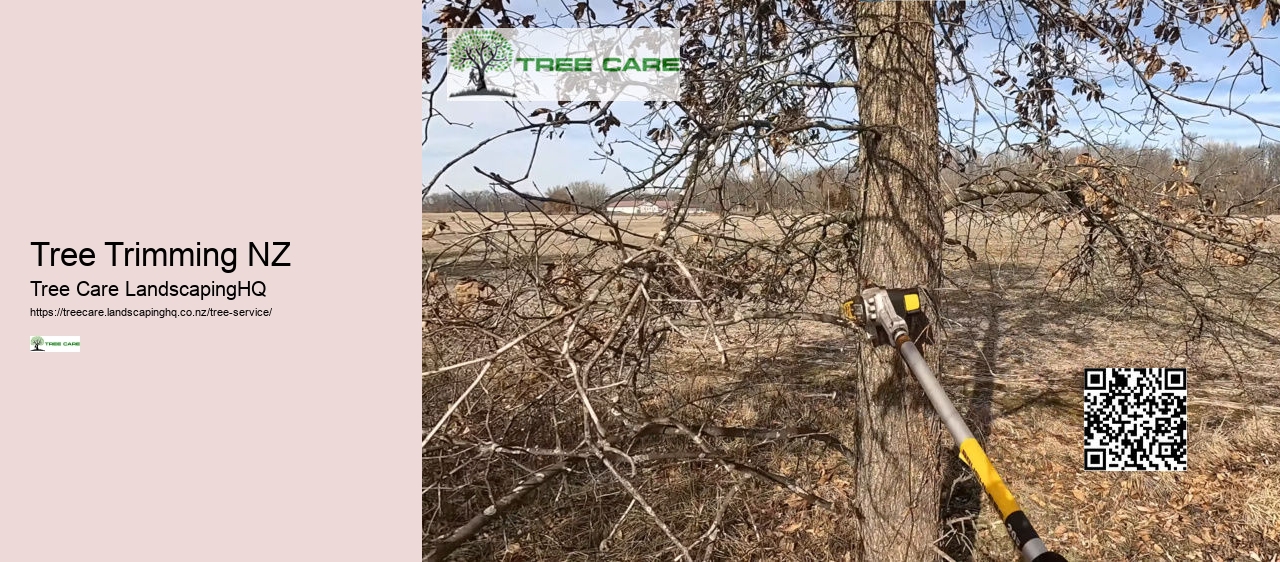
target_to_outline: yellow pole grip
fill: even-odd
[[[960,458],[973,470],[1000,512],[1003,519],[1020,510],[1018,503],[1008,489],[981,447],[975,438],[970,437],[960,444]]]

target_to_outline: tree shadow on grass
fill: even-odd
[[[1000,282],[996,284],[993,271],[986,269],[989,285],[1008,287],[1003,290],[958,290],[948,294],[944,309],[950,322],[945,336],[949,344],[944,357],[944,371],[948,363],[971,373],[969,390],[953,389],[949,392],[976,438],[985,446],[993,421],[1029,407],[1046,407],[1068,411],[1072,405],[1061,395],[1080,391],[1076,386],[1065,388],[1053,384],[1046,378],[1043,387],[1033,394],[1018,397],[1018,401],[1001,400],[1002,407],[997,406],[996,388],[999,375],[1018,369],[1010,357],[1020,343],[1047,340],[1084,346],[1096,344],[1096,337],[1090,330],[1074,328],[1098,318],[1102,300],[1054,298],[1035,285],[1040,271],[1033,267],[1004,265],[999,272]],[[958,562],[973,561],[978,517],[989,502],[981,484],[959,457],[957,446],[948,447],[944,458],[945,474],[940,493],[940,514],[943,536],[939,546],[945,554]],[[999,471],[1000,461],[993,461]]]

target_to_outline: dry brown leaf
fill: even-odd
[[[475,279],[464,279],[455,284],[454,290],[454,297],[457,304],[462,305],[484,302],[488,301],[494,292],[493,286],[483,281]]]
[[[1215,247],[1212,254],[1214,259],[1223,264],[1229,266],[1240,266],[1247,265],[1249,261],[1248,257],[1224,248],[1219,247]],[[1221,480],[1225,478],[1220,472],[1217,479]]]
[[[1163,59],[1157,57],[1150,60],[1144,72],[1144,76],[1149,80],[1155,76],[1163,67],[1164,63]]]
[[[793,495],[783,502],[793,509],[803,509],[808,507],[810,501],[805,498],[797,495]]]

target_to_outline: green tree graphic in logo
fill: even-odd
[[[450,65],[456,71],[469,71],[469,82],[475,88],[454,93],[449,97],[465,95],[498,95],[516,97],[512,93],[487,87],[486,73],[501,72],[510,68],[513,58],[513,49],[510,41],[499,32],[492,30],[468,30],[463,32],[450,43],[448,52]]]
[[[46,342],[45,341],[42,336],[33,336],[30,338],[30,342],[34,348],[30,351],[45,351],[42,349],[39,347]]]

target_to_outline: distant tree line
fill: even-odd
[[[467,211],[488,212],[545,212],[551,214],[567,214],[601,208],[610,196],[610,191],[604,184],[588,181],[578,181],[553,188],[535,199],[509,192],[492,190],[483,191],[447,192],[430,194],[423,200],[422,212],[463,212]]]
[[[424,198],[422,211],[434,213],[475,211],[480,212],[509,212],[538,211],[538,205],[516,194],[492,191],[468,191],[455,193],[451,192],[433,193]]]
[[[1100,164],[1140,170],[1148,186],[1158,186],[1168,182],[1184,182],[1193,186],[1202,197],[1214,199],[1221,209],[1239,205],[1233,213],[1255,215],[1280,213],[1280,143],[1268,142],[1254,147],[1188,138],[1178,149],[1128,147],[1123,145],[1064,149],[1057,154],[1057,166],[1071,166],[1083,155]],[[706,178],[710,185],[701,185],[694,203],[716,211],[755,214],[775,212],[807,212],[846,208],[847,202],[859,200],[856,160],[844,164],[816,169],[784,169],[754,170],[750,173],[731,171],[720,177]],[[964,159],[950,154],[942,158],[941,180],[944,186],[955,188],[981,176],[1006,173],[1026,174],[1044,165],[1011,151]],[[1134,192],[1135,201],[1155,203],[1161,196],[1159,191]],[[1013,199],[1032,199],[1036,196],[1013,196]]]
[[[1077,147],[1060,151],[1055,166],[1072,166],[1086,161],[1105,166],[1126,168],[1134,171],[1145,180],[1142,185],[1132,186],[1125,190],[1127,198],[1135,203],[1156,204],[1175,186],[1189,187],[1202,199],[1214,205],[1220,212],[1230,208],[1236,215],[1265,215],[1280,212],[1280,143],[1270,142],[1253,147],[1214,141],[1200,142],[1195,138],[1187,138],[1178,149],[1158,148],[1141,148],[1126,146]],[[944,167],[941,176],[945,186],[959,185],[985,174],[999,174],[1003,171],[1021,174],[1033,172],[1039,164],[1012,154],[992,154],[969,166],[955,165]],[[1036,196],[1025,195],[1012,198],[1032,199]]]
[[[1070,165],[1082,155],[1107,164],[1142,170],[1152,182],[1181,181],[1192,183],[1203,197],[1212,197],[1221,208],[1242,205],[1236,214],[1262,215],[1280,213],[1280,143],[1271,142],[1250,146],[1188,138],[1178,149],[1117,146],[1066,149],[1059,152],[1060,165]],[[720,213],[762,214],[774,212],[808,212],[847,208],[848,202],[857,200],[856,161],[817,169],[799,168],[736,170],[703,179],[691,204]],[[611,196],[610,188],[598,182],[578,181],[553,188],[540,197],[551,201],[537,201],[508,192],[489,191],[447,192],[428,195],[423,203],[423,212],[515,212],[538,211],[556,214],[583,212],[588,208],[600,209]],[[944,157],[941,177],[944,186],[956,186],[986,174],[1030,172],[1041,165],[1011,151],[970,158]],[[1159,193],[1134,192],[1136,198],[1157,200]]]

